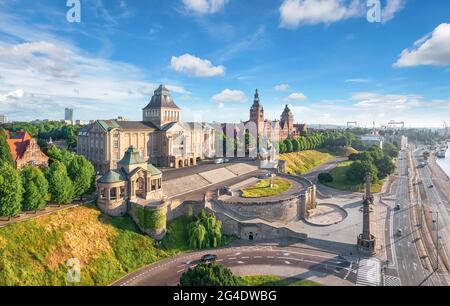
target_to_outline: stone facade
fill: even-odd
[[[130,146],[136,148],[143,159],[147,162],[163,167],[178,168],[197,165],[197,160],[215,156],[215,129],[210,125],[203,123],[186,123],[181,121],[181,110],[174,102],[168,90],[162,84],[156,91],[151,101],[143,110],[143,121],[138,122],[119,120],[99,120],[81,129],[78,135],[77,153],[84,156],[93,163],[97,171],[101,174],[117,168],[117,164],[123,157]]]

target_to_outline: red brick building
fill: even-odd
[[[13,158],[16,163],[16,168],[20,170],[27,165],[31,165],[39,167],[44,167],[48,166],[48,158],[41,150],[36,140],[31,137],[28,132],[24,131],[12,132],[6,131],[6,138]]]

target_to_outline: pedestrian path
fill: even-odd
[[[400,278],[393,276],[384,276],[384,286],[402,286]]]
[[[356,286],[381,286],[382,282],[381,281],[381,264],[379,260],[375,259],[360,259],[357,277],[357,281]]]

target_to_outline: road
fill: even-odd
[[[357,278],[358,259],[344,258],[336,254],[331,253],[309,248],[257,245],[255,246],[246,246],[226,248],[212,251],[218,256],[218,262],[223,265],[233,270],[246,266],[250,266],[254,267],[254,274],[273,274],[274,267],[284,268],[288,267],[290,272],[294,272],[295,276],[294,278],[303,279],[311,275],[311,271],[315,272],[323,277],[326,275],[332,276],[335,284],[344,285],[355,285]],[[199,259],[209,252],[205,251],[185,254],[162,261],[146,267],[125,277],[114,284],[114,286],[174,286],[178,284],[181,276],[187,269],[195,266],[200,262]]]
[[[435,184],[433,180],[433,175],[428,166],[426,167],[417,169],[417,172],[425,190],[425,199],[422,199],[422,202],[427,205],[430,210],[434,212],[439,212],[439,216],[438,223],[439,229],[440,243],[441,247],[445,248],[447,254],[450,254],[450,208],[449,204],[445,198],[440,192],[441,192]],[[423,155],[423,150],[424,149],[420,148],[416,150],[415,149],[414,154],[415,164],[418,165],[419,163],[419,159],[421,159]],[[433,219],[436,220],[436,215],[435,213]],[[425,211],[426,214],[431,212]]]

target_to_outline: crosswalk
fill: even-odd
[[[373,258],[371,259],[360,259],[357,277],[357,281],[356,286],[382,286],[381,275],[381,264],[379,260]]]
[[[398,277],[390,276],[384,276],[384,286],[402,286],[401,281]]]

